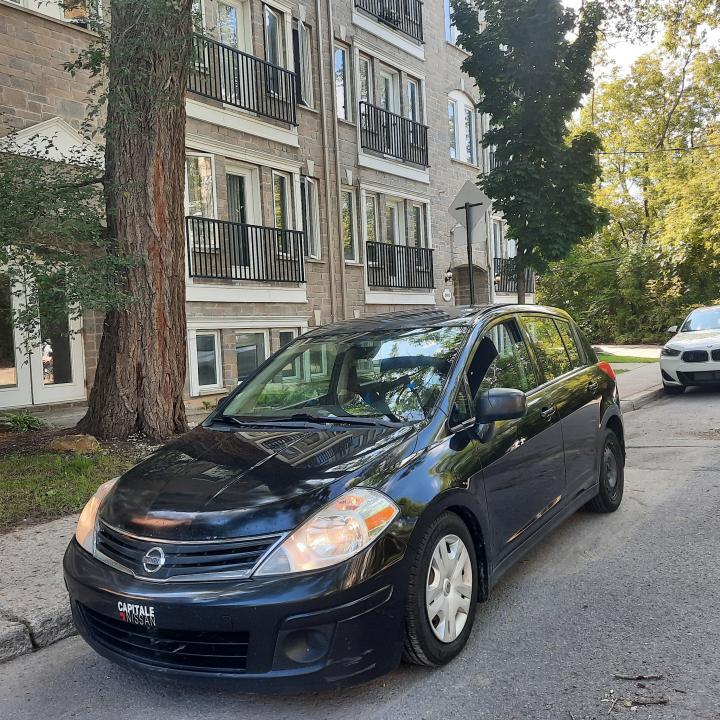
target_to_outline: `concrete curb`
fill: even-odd
[[[9,621],[0,617],[0,663],[10,660],[32,651],[32,644],[29,632],[25,626],[21,623]]]
[[[659,399],[664,397],[664,390],[661,388],[654,388],[644,392],[637,394],[626,399],[621,399],[621,408],[624,413],[626,413],[638,410]]]

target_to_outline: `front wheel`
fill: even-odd
[[[404,658],[414,664],[433,666],[443,665],[453,659],[465,646],[474,621],[478,592],[478,569],[473,540],[461,517],[447,511],[433,521],[421,541],[410,572],[406,618]]]
[[[606,429],[605,434],[600,466],[599,489],[598,495],[587,503],[587,508],[593,512],[610,513],[618,509],[622,500],[624,488],[624,455],[617,435],[611,429]]]

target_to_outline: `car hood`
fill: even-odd
[[[676,334],[667,344],[671,347],[684,350],[687,349],[712,349],[720,347],[720,330],[704,330],[706,331],[684,332]]]
[[[352,484],[371,474],[379,463],[384,468],[394,468],[417,436],[411,427],[374,427],[319,429],[299,428],[221,430],[199,427],[161,448],[122,476],[106,499],[100,511],[101,519],[119,530],[147,538],[177,541],[221,539],[275,533],[292,529]]]

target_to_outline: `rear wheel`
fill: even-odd
[[[423,537],[411,569],[406,614],[406,628],[404,660],[416,664],[430,666],[442,665],[453,659],[465,646],[474,621],[478,592],[478,569],[473,540],[464,522],[453,513],[447,511],[434,520]]]
[[[593,512],[610,513],[618,509],[622,500],[624,488],[624,456],[620,442],[614,431],[606,428],[600,466],[599,489],[598,495],[587,503],[587,508]]]
[[[682,385],[670,385],[664,382],[663,383],[663,388],[665,393],[671,395],[678,395],[684,393],[686,386]]]

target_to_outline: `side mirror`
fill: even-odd
[[[519,390],[507,388],[494,388],[480,393],[476,399],[475,413],[477,424],[490,424],[498,421],[522,418],[527,412],[527,399],[525,393]]]
[[[676,334],[678,331],[678,326],[676,325],[674,325],[667,328],[667,332],[670,334]]]

